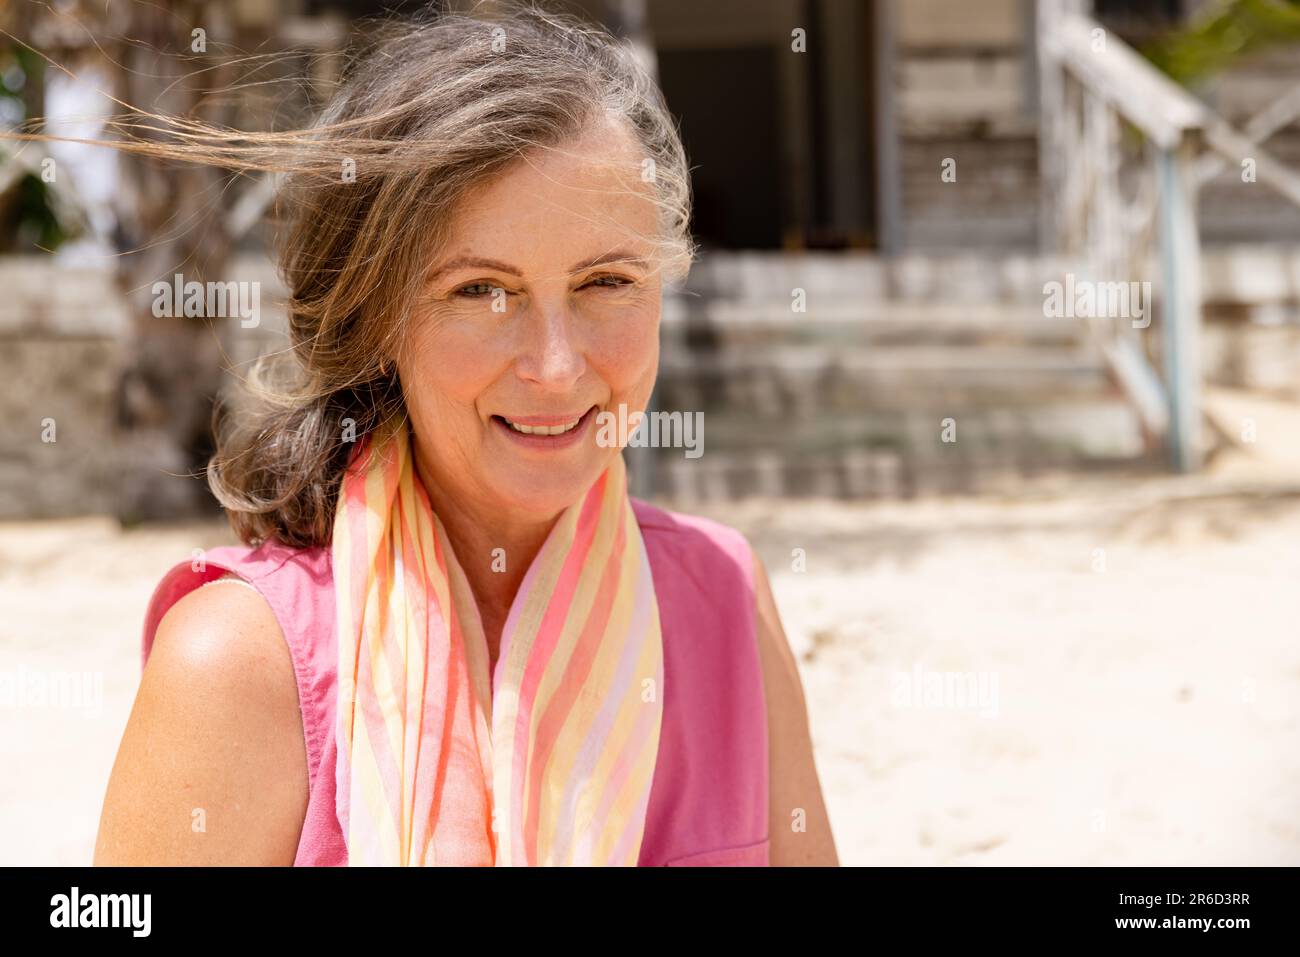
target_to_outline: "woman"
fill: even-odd
[[[95,854],[96,864],[832,865],[837,861],[815,769],[802,690],[762,566],[735,530],[629,499],[621,449],[601,439],[598,420],[644,409],[656,378],[662,285],[690,267],[689,190],[683,149],[658,91],[623,48],[596,30],[537,10],[520,9],[499,20],[447,16],[388,37],[350,76],[311,135],[207,145],[207,159],[253,168],[287,141],[294,150],[281,200],[291,215],[281,259],[289,287],[296,380],[224,424],[209,480],[246,547],[217,550],[168,572],[146,613],[143,678],[109,783]]]

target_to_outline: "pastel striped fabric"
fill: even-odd
[[[662,720],[663,667],[660,622],[648,559],[627,494],[625,465],[619,455],[582,498],[563,513],[527,572],[509,612],[494,673],[489,676],[489,655],[480,619],[467,579],[414,468],[407,423],[389,423],[359,446],[341,485],[332,545],[339,625],[337,809],[351,865],[501,866],[637,864]]]

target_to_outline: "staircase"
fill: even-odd
[[[762,495],[865,497],[968,491],[996,486],[1004,480],[1053,470],[1159,465],[1159,455],[1149,451],[1131,408],[1111,380],[1105,363],[1080,321],[1044,317],[1042,286],[1061,272],[1056,264],[1024,257],[910,256],[889,260],[854,254],[711,253],[693,272],[688,286],[666,301],[660,374],[653,407],[665,411],[704,412],[704,455],[688,460],[681,449],[659,448],[653,454],[652,491],[687,501]],[[807,311],[794,311],[799,289]]]

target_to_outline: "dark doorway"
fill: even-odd
[[[693,233],[703,245],[736,249],[772,249],[781,247],[784,192],[781,165],[781,138],[775,52],[772,46],[711,49],[671,49],[658,51],[659,80],[670,108],[678,118],[692,174],[695,202]]]

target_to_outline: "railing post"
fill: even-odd
[[[1168,443],[1173,469],[1185,473],[1197,470],[1201,463],[1200,423],[1201,387],[1200,334],[1202,309],[1200,247],[1197,224],[1197,202],[1196,151],[1193,137],[1183,134],[1175,148],[1161,149],[1156,160],[1160,194],[1160,248],[1164,349],[1170,408]]]
[[[1035,40],[1034,65],[1036,74],[1035,105],[1038,117],[1039,195],[1038,235],[1040,252],[1060,253],[1070,244],[1069,224],[1066,220],[1067,183],[1072,160],[1067,145],[1071,117],[1068,111],[1066,72],[1054,42],[1064,17],[1084,13],[1092,5],[1086,0],[1036,0],[1033,7]]]
[[[1057,253],[1062,243],[1061,210],[1060,206],[1064,173],[1063,125],[1065,121],[1065,72],[1059,60],[1049,46],[1058,15],[1058,4],[1052,0],[1037,0],[1035,11],[1036,104],[1038,120],[1038,169],[1039,175],[1038,230],[1039,250],[1045,253]]]

